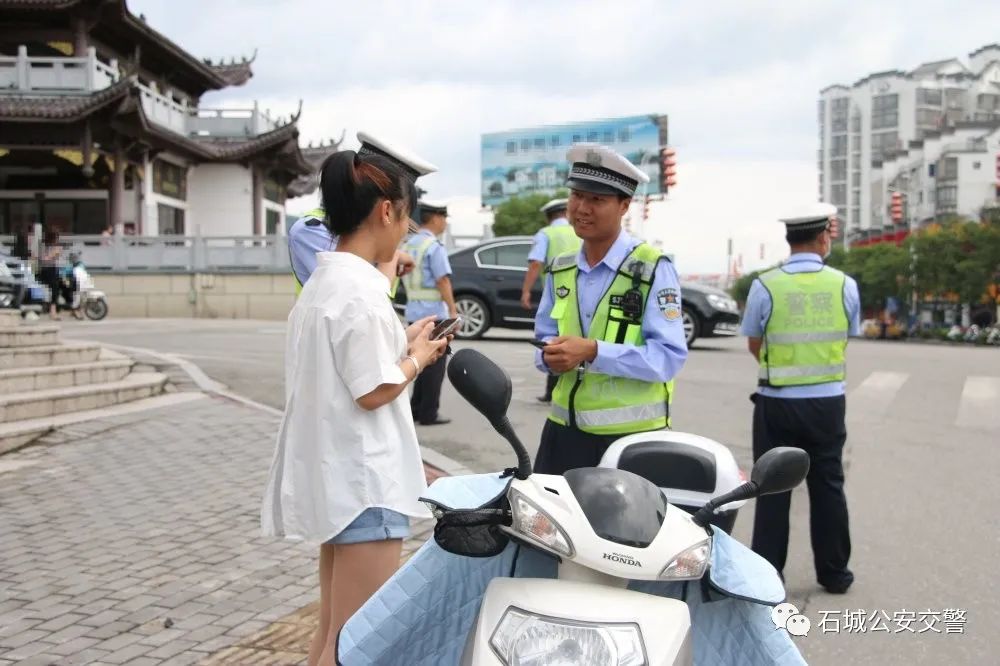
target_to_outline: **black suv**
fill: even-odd
[[[528,256],[534,239],[528,236],[509,236],[492,240],[452,252],[449,257],[453,272],[452,279],[458,312],[463,319],[463,325],[456,337],[463,339],[478,339],[491,327],[514,329],[533,329],[535,311],[524,310],[520,304],[521,289],[528,265]],[[684,302],[683,321],[689,346],[698,337],[735,333],[740,316],[735,302],[720,290],[696,284],[683,283],[682,298]],[[400,285],[396,297],[396,309],[402,311],[406,301],[405,289]],[[541,280],[532,290],[532,301],[537,305],[541,297]]]

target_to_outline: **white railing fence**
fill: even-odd
[[[244,272],[283,273],[291,271],[287,237],[280,235],[258,236],[138,236],[62,235],[59,242],[65,247],[64,256],[71,251],[79,251],[85,265],[91,272]],[[482,235],[444,234],[443,242],[449,251],[466,248],[493,237],[487,227]],[[0,236],[0,252],[9,253],[14,243],[14,236]]]
[[[90,272],[241,272],[284,273],[290,270],[287,240],[284,236],[240,236],[218,237],[164,236],[113,236],[108,238],[97,235],[64,235],[59,240],[66,250],[64,254],[74,251],[80,252],[82,260]],[[14,241],[13,237],[0,236],[0,250],[8,252]]]

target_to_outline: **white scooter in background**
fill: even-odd
[[[73,309],[81,308],[87,318],[96,321],[102,320],[107,316],[109,309],[105,292],[96,288],[94,282],[81,259],[79,252],[71,252],[69,256],[77,286],[77,290],[74,300]]]
[[[343,664],[460,664],[464,666],[658,666],[695,663],[804,663],[786,635],[775,634],[768,607],[785,599],[775,569],[710,523],[720,506],[734,516],[734,504],[761,495],[789,491],[805,479],[810,458],[802,449],[781,447],[760,456],[748,482],[713,497],[719,482],[714,446],[700,447],[702,437],[666,432],[629,436],[612,445],[600,467],[571,470],[560,476],[532,474],[530,459],[506,416],[513,388],[505,372],[476,350],[462,349],[450,361],[449,377],[460,394],[484,415],[514,449],[519,465],[504,475],[479,475],[438,479],[425,498],[438,520],[434,542],[428,542],[345,627],[339,646]],[[693,635],[693,613],[718,625],[728,602],[738,605],[728,622],[743,638],[718,637],[721,646],[754,639],[767,646],[757,651],[753,644],[724,660],[705,655],[705,644],[715,644],[715,636]],[[688,494],[686,500],[701,507],[692,515],[670,502],[655,482],[620,467],[638,467],[651,476],[693,478],[708,500]],[[703,658],[696,660],[699,639]],[[456,637],[445,629],[466,632]]]

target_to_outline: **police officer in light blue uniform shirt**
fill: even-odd
[[[336,248],[337,240],[330,232],[325,223],[325,212],[321,207],[308,212],[291,226],[287,232],[291,265],[300,290],[316,267],[316,253],[332,251]],[[359,132],[356,137],[361,145],[357,154],[378,154],[388,158],[403,166],[414,180],[420,177],[437,171],[436,167],[406,150],[392,145],[365,132]]]
[[[299,285],[303,285],[315,269],[317,261],[316,254],[320,252],[335,251],[337,244],[337,239],[330,232],[324,223],[325,219],[325,213],[321,207],[310,211],[296,221],[288,231],[288,238],[291,266]]]
[[[754,395],[753,450],[754,461],[775,446],[797,446],[810,454],[811,463],[807,483],[809,492],[811,544],[817,581],[830,593],[844,594],[855,579],[848,566],[851,550],[842,455],[847,436],[845,420],[846,407],[843,357],[848,337],[860,335],[860,297],[855,279],[824,265],[836,232],[836,207],[821,202],[802,205],[782,219],[792,253],[780,267],[765,272],[751,285],[740,331],[748,340],[748,349],[760,365],[757,390]],[[789,528],[790,491],[757,499],[751,548],[769,561],[781,574],[786,563]],[[833,311],[836,316],[788,318],[789,303],[802,303],[806,313]],[[781,309],[772,322],[775,299]],[[768,345],[774,347],[769,358]]]
[[[564,198],[551,201],[540,209],[551,220],[547,226],[554,227],[569,227],[570,223],[566,217],[567,202]],[[547,261],[549,239],[543,228],[534,235],[533,244],[528,256],[528,262],[539,262],[544,265]]]
[[[430,315],[439,321],[456,315],[456,307],[450,278],[452,271],[446,249],[438,240],[438,236],[444,232],[447,226],[447,207],[442,203],[420,200],[417,217],[421,230],[411,236],[404,245],[404,250],[414,259],[415,265],[412,273],[403,279],[407,294],[406,319],[410,324]],[[421,425],[429,426],[448,424],[450,420],[439,415],[440,395],[446,370],[447,354],[425,369],[414,382],[411,398],[411,409],[415,421]]]
[[[612,442],[627,434],[669,426],[670,387],[688,355],[681,315],[681,291],[678,277],[671,261],[657,253],[651,272],[639,287],[633,281],[626,293],[609,293],[617,277],[628,276],[634,251],[643,243],[621,228],[621,219],[645,174],[614,150],[593,144],[575,144],[566,156],[572,165],[566,185],[570,188],[569,219],[584,245],[579,252],[556,258],[546,279],[535,321],[535,338],[550,343],[535,355],[536,367],[543,372],[562,375],[553,397],[553,409],[545,425],[535,463],[535,473],[560,474],[575,468],[596,466]],[[635,381],[618,396],[631,401],[640,381],[663,392],[665,403],[650,418],[624,417],[622,422],[602,423],[595,429],[586,420],[600,420],[599,412],[642,412],[644,406],[617,408],[621,401],[609,400],[609,407],[591,403],[589,413],[582,409],[579,396],[600,394],[584,385],[614,386],[616,377]],[[555,286],[556,274],[567,280],[571,270],[575,273],[575,288],[562,286],[559,298],[563,307],[574,298],[582,337],[574,334],[559,337],[559,324],[552,315],[557,296]],[[608,340],[611,324],[604,330],[592,330],[592,323],[598,315],[608,320],[616,310],[628,309],[626,321],[639,321],[641,344]],[[578,383],[564,406],[563,381],[575,378]],[[567,325],[576,315],[562,313],[567,330],[576,330],[575,322]],[[611,303],[608,315],[597,311]],[[627,295],[639,290],[634,301]],[[640,295],[643,289],[649,289],[644,299]]]

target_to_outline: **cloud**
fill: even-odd
[[[205,105],[260,103],[286,115],[305,102],[300,127],[303,140],[316,140],[367,129],[396,139],[442,168],[420,183],[436,197],[474,199],[479,189],[480,134],[519,127],[649,113],[666,113],[670,119],[670,141],[678,150],[680,182],[671,201],[654,207],[654,220],[700,272],[723,263],[726,233],[775,239],[780,250],[780,228],[735,226],[735,220],[763,220],[786,203],[816,198],[817,91],[833,83],[850,84],[873,71],[914,68],[922,62],[959,56],[997,39],[1000,4],[977,1],[830,0],[790,3],[785,0],[718,0],[710,5],[672,0],[512,0],[489,3],[448,0],[333,2],[329,0],[129,0],[131,11],[146,14],[149,24],[200,57],[234,56],[260,50],[248,85],[206,95]],[[749,239],[743,262],[759,254]]]

